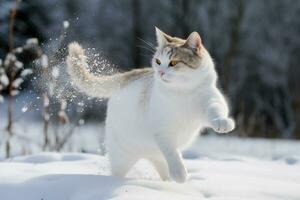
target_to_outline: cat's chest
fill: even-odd
[[[199,99],[196,95],[184,96],[175,96],[171,97],[167,96],[157,95],[152,99],[150,107],[150,117],[154,118],[153,120],[158,124],[162,126],[166,125],[167,126],[171,126],[179,128],[187,128],[189,127],[194,128],[200,124],[201,118],[201,113],[203,113],[203,108],[201,107],[201,103]]]
[[[197,100],[194,98],[187,97],[186,99],[171,99],[163,101],[162,99],[161,104],[166,115],[174,116],[174,117],[178,115],[181,117],[185,116],[186,117],[190,118],[197,114],[197,112],[200,108],[198,104],[197,105]]]

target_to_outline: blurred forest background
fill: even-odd
[[[49,63],[56,66],[63,62],[66,53],[64,48],[69,41],[77,41],[90,48],[94,51],[99,51],[114,65],[122,71],[145,66],[149,66],[151,57],[144,40],[155,45],[155,38],[154,25],[170,35],[186,38],[190,32],[195,31],[199,32],[205,45],[214,59],[220,78],[220,86],[227,95],[232,107],[232,113],[237,122],[237,128],[233,134],[241,136],[275,138],[300,139],[300,1],[292,0],[165,0],[85,0],[23,0],[18,5],[14,23],[14,48],[23,45],[28,38],[38,38],[42,54],[48,55]],[[65,102],[61,102],[53,108],[58,114],[56,118],[52,111],[47,110],[53,118],[61,121],[68,120],[66,116],[79,116],[86,121],[103,120],[105,115],[105,101],[98,101],[81,96],[79,100],[70,101],[67,97]],[[22,100],[13,102],[16,106],[37,97],[44,100],[44,118],[41,113],[34,120],[46,121],[47,99],[37,81],[48,83],[49,79],[43,79],[40,70],[33,70],[33,73],[18,89]],[[15,4],[13,0],[0,0],[0,57],[3,61],[10,49],[8,44],[11,10]],[[9,95],[8,89],[3,89],[2,94],[5,98],[4,102],[0,104],[0,125],[2,129],[7,120],[6,110],[8,106],[6,100]],[[25,69],[33,67],[27,56],[18,58],[23,61]],[[59,79],[50,81],[64,85],[68,81]],[[86,106],[77,109],[83,100]],[[12,113],[20,111],[22,107],[13,109]],[[59,95],[69,93],[61,89]],[[51,74],[55,77],[55,67]],[[41,103],[37,103],[37,107],[43,107]],[[101,60],[99,64],[108,62]],[[63,37],[64,41],[59,40]]]

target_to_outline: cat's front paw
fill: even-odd
[[[183,166],[185,165],[173,165],[171,166],[170,167],[170,175],[172,179],[178,183],[184,183],[187,179],[187,172],[185,167]]]
[[[219,133],[227,133],[231,131],[235,128],[235,123],[233,119],[229,118],[219,118],[212,120],[212,127],[214,130],[215,131]]]

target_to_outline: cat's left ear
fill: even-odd
[[[156,34],[157,44],[158,42],[158,47],[162,47],[166,45],[170,42],[171,42],[172,38],[172,37],[168,35],[159,29],[160,28],[155,27]]]
[[[187,39],[184,45],[196,51],[197,52],[199,52],[200,48],[201,50],[202,43],[200,35],[196,32],[192,32]]]

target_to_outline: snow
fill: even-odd
[[[9,80],[6,74],[2,74],[1,76],[0,74],[0,84],[5,85],[3,86],[7,86],[9,84]]]
[[[70,25],[68,21],[64,20],[66,21],[63,21],[63,25],[64,29],[70,28],[69,27]]]
[[[31,45],[37,45],[38,43],[38,39],[36,38],[31,38],[26,40],[26,44]]]
[[[24,82],[23,78],[20,77],[20,78],[15,79],[12,84],[14,88],[16,88],[20,87],[20,85]]]
[[[21,73],[21,77],[23,77],[23,78],[33,73],[33,70],[31,69],[24,69]]]
[[[22,111],[23,113],[27,111],[28,110],[28,106],[26,104],[22,109]]]
[[[44,107],[48,107],[50,104],[50,103],[49,99],[47,95],[44,95],[43,98],[43,105]]]
[[[8,53],[5,60],[7,63],[16,61],[16,56],[12,53]],[[9,64],[4,64],[7,65]]]
[[[16,60],[15,65],[17,69],[21,69],[22,68],[24,64],[22,62],[18,61],[17,62]]]
[[[52,71],[52,75],[54,78],[58,78],[60,71],[59,73],[59,68],[57,67],[53,67]]]
[[[188,181],[182,185],[174,182],[164,182],[160,181],[156,172],[147,161],[140,161],[129,173],[127,178],[120,178],[111,176],[107,157],[94,154],[74,153],[40,153],[33,155],[15,157],[11,159],[0,162],[0,188],[1,200],[33,199],[56,200],[93,200],[112,199],[116,200],[155,199],[170,199],[174,200],[181,199],[196,200],[200,199],[223,200],[272,200],[280,199],[289,200],[300,200],[300,143],[284,140],[248,139],[229,137],[205,137],[200,138],[193,146],[184,152],[184,161],[190,176]]]
[[[11,96],[15,96],[19,94],[21,92],[18,90],[12,90],[11,94],[13,95]]]
[[[21,47],[17,47],[15,50],[16,53],[22,53],[23,52],[23,48]]]
[[[44,54],[43,54],[40,59],[40,63],[43,68],[48,68],[49,61],[48,60],[48,56]]]

